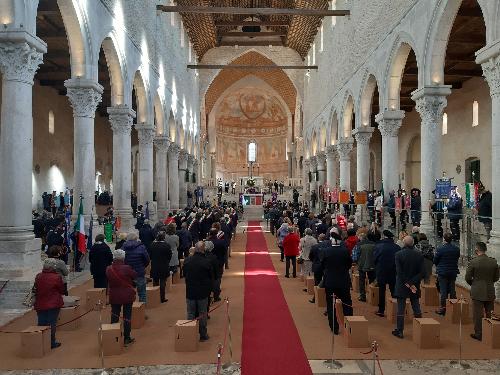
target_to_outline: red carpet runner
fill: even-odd
[[[242,375],[277,375],[282,374],[311,375],[312,373],[298,333],[284,297],[282,290],[268,251],[266,241],[259,222],[248,222],[247,241],[245,260],[245,279],[242,354]]]

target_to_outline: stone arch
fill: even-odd
[[[182,120],[178,120],[176,126],[177,135],[176,138],[177,144],[182,148],[186,147],[185,146],[185,130],[181,121]]]
[[[176,132],[176,123],[174,115],[172,109],[170,109],[168,120],[168,134],[172,143],[177,141]]]
[[[316,130],[314,130],[312,134],[311,145],[311,156],[316,156],[317,152],[318,143],[318,139]]]
[[[128,94],[125,93],[125,82],[127,81],[126,74],[127,71],[126,66],[126,60],[121,51],[119,51],[114,33],[111,33],[103,40],[101,45],[105,55],[111,82],[111,105],[113,106],[126,104],[131,105],[131,99]]]
[[[421,141],[420,134],[415,134],[410,140],[406,149],[406,153],[405,155],[406,159],[405,166],[405,185],[407,189],[421,186]]]
[[[336,109],[333,109],[332,111],[330,123],[328,130],[328,137],[329,145],[333,145],[337,142],[338,136],[338,115]]]
[[[420,56],[415,48],[415,44],[411,37],[406,33],[401,33],[397,37],[393,46],[385,76],[385,81],[384,100],[380,102],[386,104],[380,107],[380,112],[382,112],[384,108],[391,110],[400,110],[400,97],[401,83],[407,59],[411,51],[415,52],[419,74],[419,87],[421,87],[419,56]]]
[[[136,96],[137,110],[137,124],[146,123],[144,124],[151,123],[151,118],[149,108],[150,108],[150,104],[147,87],[140,70],[137,70],[134,77],[133,85],[135,89]]]
[[[348,91],[346,91],[341,118],[341,125],[339,128],[339,138],[347,138],[351,136],[352,130],[352,123],[355,109],[353,95]]]
[[[164,135],[165,131],[165,118],[163,108],[163,104],[159,94],[158,92],[155,96],[153,110],[154,108],[154,120],[156,128],[156,133],[159,135]]]
[[[453,26],[458,12],[462,4],[463,0],[442,0],[434,10],[432,22],[427,34],[427,41],[425,50],[424,73],[424,81],[425,85],[444,85],[444,69],[448,43]],[[489,30],[488,25],[484,16],[485,12],[485,8],[481,1],[476,0],[480,7],[483,14],[483,19],[486,24],[487,35],[493,32]]]
[[[360,95],[359,104],[359,109],[360,121],[357,122],[357,126],[371,126],[372,107],[375,91],[379,86],[376,77],[372,74],[367,71],[364,79]],[[379,105],[381,98],[379,94]]]
[[[322,121],[321,126],[319,130],[320,134],[318,141],[319,141],[319,145],[318,149],[319,151],[323,151],[326,149],[327,143],[327,126],[325,121]]]

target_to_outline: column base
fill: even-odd
[[[18,227],[2,227],[0,231],[0,282],[9,281],[0,295],[0,305],[2,309],[23,309],[22,303],[33,285],[36,274],[40,272],[42,268],[41,255],[41,240],[34,237],[33,233],[30,234]]]

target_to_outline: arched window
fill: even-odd
[[[53,135],[55,132],[55,118],[54,114],[52,110],[49,110],[48,117],[48,128],[49,134]]]
[[[442,129],[442,135],[446,135],[448,132],[448,117],[447,113],[445,113],[443,114]]]
[[[257,150],[257,145],[255,141],[251,141],[248,145],[248,162],[256,162]]]

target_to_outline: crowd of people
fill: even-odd
[[[414,317],[422,317],[420,302],[420,288],[422,283],[430,285],[434,268],[436,276],[436,287],[440,296],[440,305],[435,314],[446,315],[446,299],[457,299],[455,284],[459,269],[460,250],[454,243],[454,234],[446,231],[443,235],[443,244],[436,249],[430,243],[427,237],[417,226],[413,227],[411,233],[402,232],[396,243],[393,231],[380,229],[376,222],[363,226],[359,225],[353,215],[347,218],[343,215],[326,212],[316,215],[308,210],[307,205],[297,205],[285,202],[279,202],[270,208],[270,229],[275,236],[281,255],[281,261],[286,261],[285,270],[285,278],[297,277],[296,262],[301,263],[303,276],[314,276],[314,285],[325,288],[328,320],[330,328],[336,335],[340,330],[334,311],[335,299],[341,299],[344,317],[353,314],[352,294],[352,278],[354,273],[359,273],[359,292],[357,299],[362,302],[366,302],[366,284],[375,284],[379,289],[378,308],[374,313],[380,317],[385,317],[386,289],[397,302],[397,312],[396,327],[391,333],[398,338],[404,338],[404,322],[406,302],[409,298]],[[483,317],[490,317],[495,299],[494,283],[499,280],[499,269],[496,259],[486,256],[486,243],[477,242],[474,249],[476,257],[469,262],[465,277],[466,282],[471,286],[471,297],[473,304],[474,331],[470,336],[478,341],[482,339],[481,322]]]

